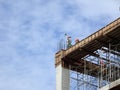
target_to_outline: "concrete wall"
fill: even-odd
[[[61,64],[57,66],[56,69],[56,90],[70,90],[70,83],[69,70],[62,67]]]

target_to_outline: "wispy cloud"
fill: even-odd
[[[55,90],[55,75],[54,58],[54,54],[56,51],[57,43],[60,38],[63,37],[64,33],[68,33],[72,36],[73,42],[76,37],[82,39],[100,28],[110,22],[116,18],[120,15],[118,10],[116,9],[119,5],[117,1],[111,0],[92,0],[94,1],[85,0],[50,0],[0,0],[0,89],[3,90]]]

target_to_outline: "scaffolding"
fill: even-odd
[[[110,85],[110,83],[120,79],[120,18],[119,18],[114,21],[86,38],[73,45],[69,48],[65,48],[65,49],[62,47],[59,52],[57,52],[55,57],[56,59],[55,64],[56,68],[60,63],[64,69],[65,68],[66,68],[70,70],[70,90],[98,90],[103,87],[107,85]],[[62,46],[61,43],[60,45]],[[66,45],[62,45],[64,46]]]
[[[98,50],[94,52],[99,55],[98,57],[89,55],[85,57],[83,57],[84,62],[82,66],[81,65],[76,67],[75,67],[71,65],[70,66],[70,71],[71,69],[70,75],[71,81],[70,86],[71,84],[71,90],[99,90],[99,88],[100,88],[111,83],[112,82],[120,78],[120,52],[117,52],[118,47],[120,44],[115,45],[111,45],[109,42],[109,48],[103,47],[102,47]],[[83,68],[83,72],[81,74],[78,70],[80,69]],[[94,66],[92,65],[96,64],[98,66],[94,68],[93,68]],[[75,71],[71,70],[74,68],[77,70]],[[87,61],[92,62],[90,63],[86,63]],[[94,75],[93,73],[96,72],[95,74],[97,75]],[[87,68],[90,67],[92,68]],[[112,47],[112,51],[111,49]]]

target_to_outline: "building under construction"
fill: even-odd
[[[120,90],[120,18],[118,18],[118,19],[112,22],[98,31],[89,36],[68,48],[66,49],[62,49],[58,52],[55,54],[55,58],[56,76],[56,90]]]

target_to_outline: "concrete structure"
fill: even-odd
[[[119,79],[115,81],[110,83],[110,84],[107,85],[99,89],[102,90],[120,90],[120,79]]]
[[[57,54],[56,55],[56,61],[60,61],[57,63],[59,64],[56,68],[56,90],[70,90],[70,80],[69,73],[69,69],[63,67],[62,64],[62,58],[64,54],[64,50],[62,50]]]
[[[72,79],[76,80],[76,83],[71,85],[75,85],[75,86],[74,90],[96,90],[100,89],[101,90],[108,89],[112,90],[114,86],[115,87],[118,88],[119,80],[118,80],[120,77],[120,18],[119,18],[114,21],[86,38],[80,41],[76,44],[69,48],[65,50],[61,50],[55,54],[55,58],[56,76],[56,90],[70,90],[70,79],[71,71],[75,72]],[[110,83],[111,83],[110,86],[112,86],[108,88],[109,84]]]
[[[70,89],[70,84],[69,86],[70,82],[69,71],[69,69],[67,69],[61,66],[61,63],[60,65],[56,67],[56,90],[70,90],[69,87]]]

